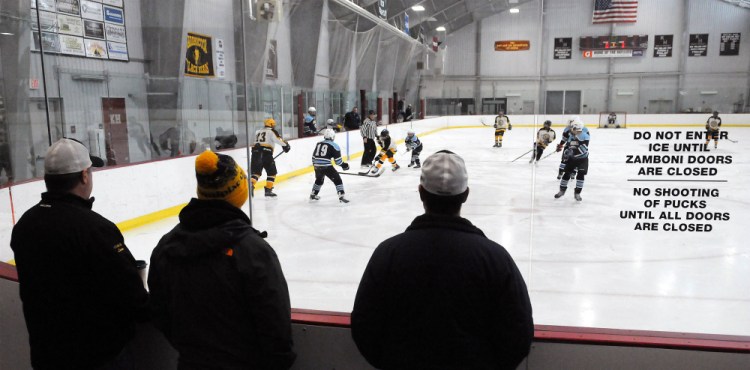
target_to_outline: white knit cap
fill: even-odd
[[[101,158],[90,156],[88,149],[83,144],[78,141],[73,139],[63,138],[52,144],[48,150],[45,157],[45,174],[54,175],[70,174],[80,172],[90,167],[102,167],[104,164]]]
[[[464,160],[456,154],[446,150],[442,150],[430,156],[424,161],[420,181],[421,186],[430,193],[442,196],[452,196],[464,193],[468,187],[468,175]]]

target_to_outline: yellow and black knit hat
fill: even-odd
[[[248,195],[248,189],[247,176],[244,170],[229,156],[215,153],[208,150],[198,156],[195,163],[197,183],[197,195],[199,199],[222,199],[239,208],[247,201]]]

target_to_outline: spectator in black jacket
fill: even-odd
[[[124,243],[124,239],[117,226],[92,210],[93,173],[91,167],[103,167],[103,159],[90,156],[88,149],[78,141],[64,138],[52,144],[46,154],[44,179],[47,190],[41,197],[41,201],[25,213],[14,227],[11,239],[19,277],[20,295],[29,336],[32,368],[37,369],[134,369],[134,361],[128,343],[133,338],[136,319],[146,317],[148,295],[145,290],[133,257]]]
[[[248,199],[248,181],[244,170],[229,156],[206,151],[196,158],[197,196],[179,214],[180,223],[162,238],[153,252],[148,282],[152,295],[152,311],[155,324],[179,353],[179,369],[288,369],[297,357],[292,350],[291,315],[288,288],[275,251],[263,239],[266,235],[252,228],[249,218],[240,208]]]
[[[345,114],[344,119],[344,125],[347,130],[354,130],[359,129],[361,123],[361,119],[358,113],[358,108],[355,106],[351,111]]]
[[[466,219],[460,217],[461,206],[469,196],[468,177],[464,162],[457,154],[442,150],[424,160],[419,191],[426,213],[415,219],[406,231],[381,243],[373,253],[359,285],[351,318],[352,337],[360,351],[370,364],[381,369],[515,369],[529,352],[533,334],[532,310],[526,286],[517,266],[504,248],[490,240]]]

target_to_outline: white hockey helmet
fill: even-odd
[[[335,137],[335,131],[331,129],[325,129],[323,132],[323,136],[325,140],[329,140],[333,141]]]
[[[311,107],[308,108],[308,113],[316,113],[316,108],[311,106]]]
[[[573,122],[570,127],[571,132],[572,132],[577,135],[583,132],[584,125],[582,122],[578,121],[574,122]]]
[[[568,120],[568,127],[571,127],[574,123],[578,122],[582,124],[583,124],[583,122],[579,116],[571,116]]]
[[[326,120],[326,125],[329,126],[334,126],[334,120],[329,118],[329,119]]]
[[[410,129],[407,132],[407,136],[409,136],[410,137],[415,135],[415,134],[414,130]]]

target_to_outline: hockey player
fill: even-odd
[[[349,169],[349,165],[342,160],[340,148],[334,141],[335,133],[332,129],[324,129],[323,134],[324,140],[318,143],[315,148],[312,155],[312,161],[315,173],[315,180],[310,197],[311,200],[320,200],[318,194],[324,182],[325,177],[328,177],[335,185],[340,202],[345,203],[349,202],[344,196],[345,194],[342,180],[332,163],[332,160],[345,171]]]
[[[277,170],[273,156],[275,144],[279,144],[285,153],[290,151],[290,145],[284,141],[275,129],[276,122],[273,118],[269,118],[264,121],[264,128],[256,131],[251,158],[251,180],[254,188],[261,175],[263,169],[265,169],[267,177],[266,176],[265,197],[275,197],[278,195],[273,192],[274,183]]]
[[[495,145],[492,147],[502,147],[502,143],[504,134],[506,130],[512,130],[512,126],[510,122],[509,117],[504,114],[504,111],[500,110],[495,118],[494,129],[495,127]]]
[[[372,174],[378,173],[386,159],[391,163],[392,167],[392,172],[397,170],[401,167],[397,164],[394,156],[397,151],[396,144],[391,138],[387,129],[383,129],[380,134],[377,140],[381,148],[378,158],[375,163],[375,167],[371,171]]]
[[[327,119],[326,122],[326,129],[330,129],[334,131],[335,132],[341,132],[342,130],[342,125],[336,122],[332,119]]]
[[[416,169],[421,168],[421,165],[419,157],[420,154],[423,149],[422,143],[416,135],[414,131],[410,129],[407,131],[407,135],[405,139],[405,143],[407,152],[412,151],[411,161],[408,167],[413,167]]]
[[[613,112],[608,115],[608,125],[611,126],[615,125],[615,128],[620,128],[620,126],[617,122],[617,117],[616,113]]]
[[[556,151],[559,152],[568,147],[567,141],[570,134],[570,130],[571,126],[575,123],[580,123],[584,130],[585,134],[589,135],[588,127],[586,128],[579,116],[572,116],[568,121],[566,128],[563,130],[561,142],[557,146]],[[566,162],[567,158],[563,155],[559,168],[557,179],[561,179],[563,175]]]
[[[575,171],[577,171],[574,197],[578,201],[582,200],[580,194],[583,188],[585,175],[587,174],[589,162],[589,145],[590,137],[582,122],[573,122],[570,127],[569,134],[566,140],[566,148],[563,156],[565,164],[564,173],[560,185],[560,191],[553,197],[558,198],[563,196],[566,192],[571,175]]]
[[[543,127],[538,130],[534,144],[534,153],[529,163],[539,161],[546,147],[556,139],[556,135],[555,131],[551,129],[551,124],[552,124],[550,120],[546,120],[543,124]]]
[[[714,148],[717,148],[718,144],[720,130],[721,124],[721,119],[718,111],[714,111],[712,116],[709,117],[706,123],[706,141],[704,145],[704,148],[708,149],[708,145],[711,139],[713,138],[715,144]]]
[[[304,120],[304,135],[309,136],[313,136],[318,134],[317,130],[316,107],[308,107],[308,114],[305,115]]]

